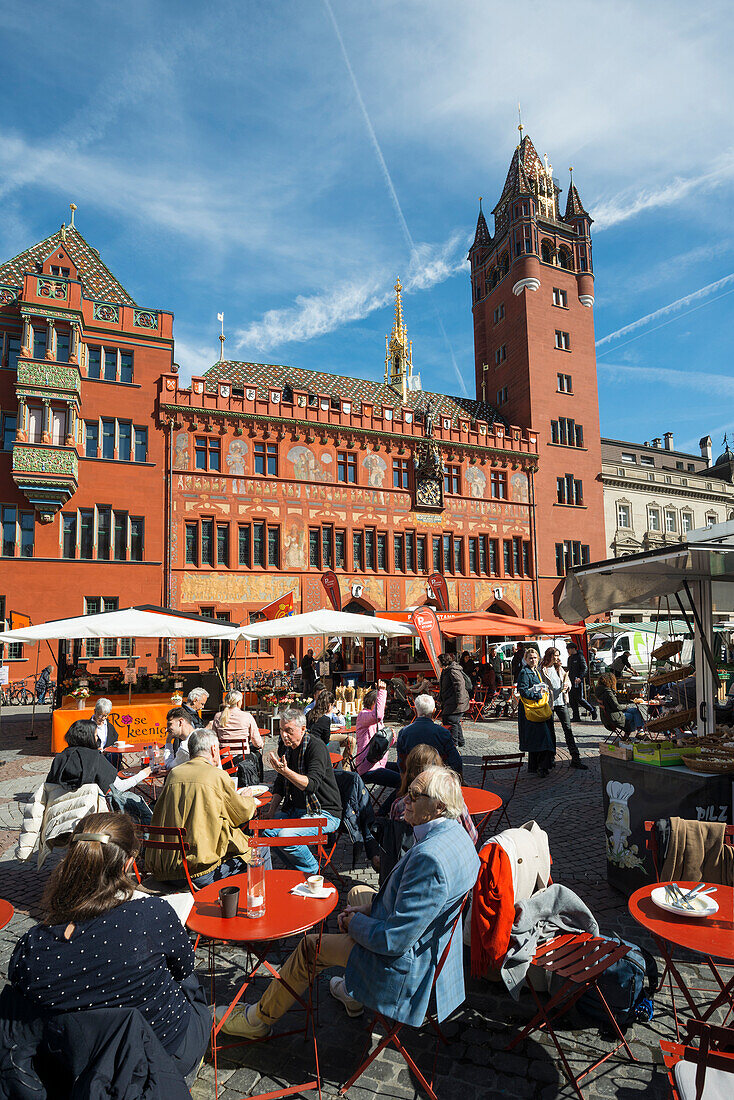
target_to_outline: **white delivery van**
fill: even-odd
[[[610,668],[614,659],[626,650],[630,652],[629,661],[633,671],[642,675],[647,675],[653,662],[652,651],[670,639],[666,631],[655,633],[636,631],[631,627],[611,637],[603,637],[597,651],[597,657],[603,670]],[[691,639],[684,639],[680,658],[683,664],[691,663],[694,644]]]

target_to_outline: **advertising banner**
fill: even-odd
[[[441,668],[438,658],[442,651],[442,642],[440,628],[435,614],[431,608],[423,607],[412,612],[412,622],[418,633],[421,643],[427,654],[437,677],[441,675]]]
[[[133,743],[165,745],[166,736],[166,715],[172,706],[170,698],[136,696],[130,705],[126,700],[112,698],[112,710],[108,718],[108,744],[117,739]],[[57,753],[66,748],[65,734],[69,727],[79,719],[92,719],[94,699],[90,699],[92,705],[79,710],[76,706],[54,710],[52,717],[52,752]]]
[[[322,575],[321,583],[324,588],[335,611],[341,612],[342,608],[341,595],[338,577],[331,569]]]
[[[444,612],[448,612],[449,606],[448,590],[445,578],[441,573],[435,572],[428,577],[428,583],[433,591],[440,608]]]

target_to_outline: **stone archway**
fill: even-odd
[[[365,600],[361,598],[352,598],[343,608],[343,613],[368,615],[374,617],[376,614],[375,608]]]

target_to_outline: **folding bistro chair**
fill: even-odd
[[[684,1044],[662,1041],[660,1045],[670,1084],[672,1100],[702,1100],[705,1090],[710,1089],[713,1096],[734,1095],[734,1028],[718,1027],[690,1020],[686,1025],[687,1033]],[[692,1046],[692,1040],[699,1039],[698,1046]]]
[[[448,1044],[435,1015],[429,1013],[426,1018],[436,1035],[436,1045],[430,1084],[418,1068],[415,1062],[401,1041],[399,1034],[405,1024],[398,1022],[390,1021],[379,1012],[375,1012],[368,1029],[367,1043],[363,1055],[363,1060],[353,1075],[339,1090],[339,1094],[344,1095],[388,1045],[395,1047],[416,1077],[430,1100],[438,1100],[433,1088],[439,1043]],[[431,1000],[435,1001],[435,990],[437,982],[449,953],[457,926],[459,926],[463,912],[471,892],[470,890],[464,897],[453,920],[448,941],[436,966],[431,989]],[[386,1033],[372,1052],[368,1054],[373,1030],[378,1022]]]
[[[268,847],[272,848],[301,845],[318,848],[317,858],[320,866],[327,846],[328,835],[325,830],[326,824],[326,818],[322,817],[283,819],[276,818],[252,819],[247,823],[250,834],[250,847]],[[296,829],[305,827],[318,829],[316,833],[308,835],[296,834],[285,836],[268,837],[264,835],[265,830],[274,828],[283,829]]]
[[[145,826],[136,826],[136,831],[141,839],[143,856],[146,849],[178,851],[181,857],[185,878],[192,897],[196,895],[197,889],[192,880],[189,870],[186,857],[191,848],[186,839],[186,829],[176,827],[147,825]],[[132,866],[138,882],[142,886],[142,881],[136,860]],[[198,947],[200,936],[197,936],[194,946],[194,951]]]
[[[478,722],[484,720],[484,710],[488,702],[490,694],[490,689],[477,682],[469,705],[468,717],[473,721]]]
[[[482,771],[481,786],[484,790],[488,772],[497,772],[507,770],[515,772],[512,788],[508,797],[504,798],[500,815],[496,823],[498,828],[504,817],[508,828],[512,827],[507,810],[509,804],[515,793],[524,757],[524,753],[504,753],[482,757]]]
[[[636,1060],[598,984],[599,975],[627,954],[630,948],[626,945],[585,933],[559,935],[539,946],[530,964],[546,970],[564,980],[560,989],[543,1005],[530,979],[527,975],[526,982],[538,1010],[535,1016],[509,1044],[506,1049],[511,1050],[534,1031],[547,1028],[557,1050],[567,1077],[580,1098],[584,1100],[579,1082],[610,1058],[623,1046],[632,1062]],[[620,1041],[613,1049],[590,1065],[582,1074],[574,1075],[553,1027],[553,1022],[566,1013],[589,988],[595,990]]]

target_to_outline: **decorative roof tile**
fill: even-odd
[[[61,230],[0,265],[0,282],[21,288],[24,275],[28,272],[35,272],[38,265],[43,263],[54,249],[60,246],[64,247],[76,266],[86,294],[90,298],[130,305],[136,305],[133,299],[105,265],[96,249],[90,246],[75,227],[67,227],[63,238]]]
[[[567,221],[576,217],[581,217],[590,218],[581,201],[576,187],[571,180],[568,194],[566,208],[564,218]]]
[[[492,240],[480,203],[480,210],[478,218],[475,236],[472,249],[483,246],[491,246]]]
[[[387,384],[282,365],[228,361],[219,361],[204,374],[207,392],[215,392],[219,381],[227,381],[235,385],[256,386],[259,397],[266,398],[270,385],[281,389],[287,384],[294,390],[326,395],[355,403],[369,402],[378,407],[398,408],[403,404],[401,395]],[[504,418],[490,405],[480,401],[421,390],[407,392],[407,407],[413,410],[422,410],[430,398],[433,417],[441,416],[451,419],[453,427],[461,418],[506,424]]]

